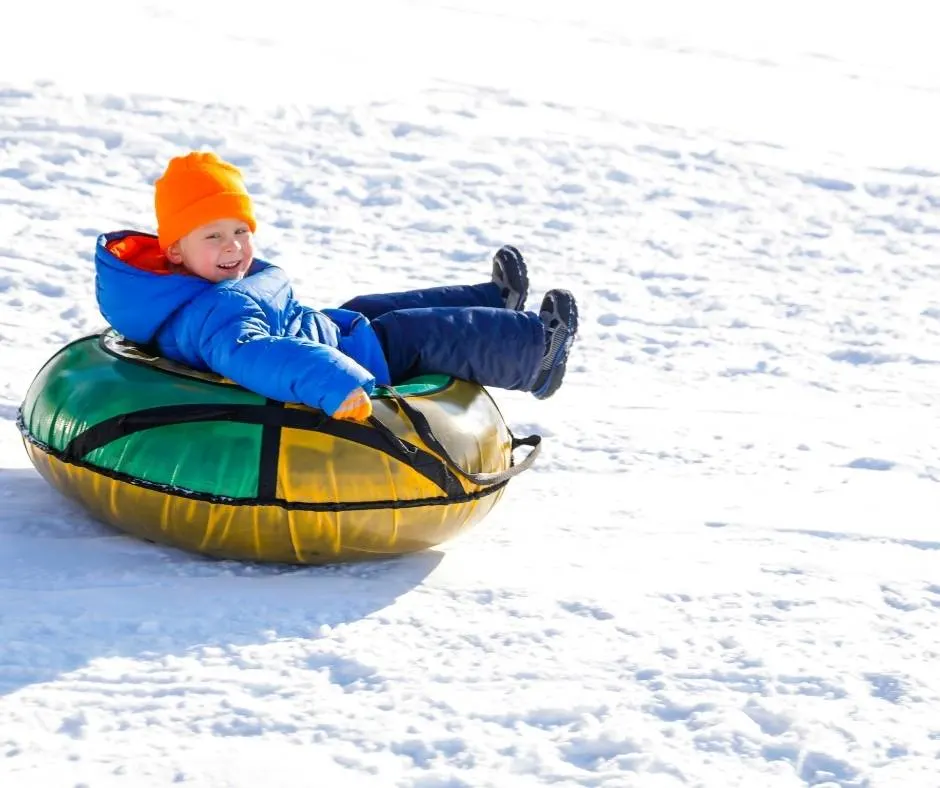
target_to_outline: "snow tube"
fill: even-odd
[[[141,538],[220,558],[310,564],[358,560],[420,551],[445,541],[480,521],[500,499],[510,478],[531,465],[541,444],[539,436],[516,439],[483,386],[444,376],[419,377],[394,388],[380,387],[373,396],[374,415],[367,424],[335,420],[315,409],[268,400],[220,377],[178,365],[109,331],[80,338],[59,350],[37,374],[19,411],[18,422],[30,460],[47,481],[106,523]],[[531,447],[523,462],[513,464],[513,450],[522,444]]]

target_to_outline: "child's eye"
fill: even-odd
[[[244,234],[248,232],[248,228],[237,228],[235,232],[237,233],[235,234]]]
[[[216,232],[207,235],[205,239],[213,239],[211,240],[217,239],[220,237],[220,233]]]

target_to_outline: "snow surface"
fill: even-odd
[[[0,74],[0,787],[138,786],[530,786],[922,788],[940,786],[940,486],[940,286],[940,79],[934,3],[536,2],[532,0],[363,0],[338,4],[84,1],[67,6],[40,0],[4,9]],[[583,328],[563,390],[550,401],[496,392],[513,429],[545,435],[543,459],[516,481],[485,523],[438,550],[367,565],[302,568],[217,562],[136,541],[99,525],[48,487],[29,464],[13,420],[38,367],[66,341],[101,326],[93,295],[92,252],[99,231],[151,227],[151,184],[171,155],[205,146],[243,166],[257,201],[261,255],[286,268],[307,302],[327,306],[359,293],[485,278],[496,246],[515,241],[528,257],[535,303],[547,287],[568,286],[580,299]]]

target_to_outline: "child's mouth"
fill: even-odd
[[[228,264],[218,264],[217,268],[218,267],[224,270],[231,270],[235,268],[240,265],[241,261],[236,261]]]

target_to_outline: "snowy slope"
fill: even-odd
[[[0,786],[490,786],[939,787],[940,526],[937,520],[940,381],[940,120],[940,82],[927,3],[826,4],[658,3],[655,11],[620,4],[395,0],[344,3],[305,18],[281,0],[255,4],[193,2],[187,9],[94,0],[69,8],[38,1],[10,11],[0,59]],[[239,163],[257,200],[260,255],[286,268],[309,304],[332,305],[358,293],[484,278],[499,244],[516,242],[528,257],[534,302],[551,286],[569,287],[581,300],[582,330],[563,390],[545,403],[519,393],[495,393],[515,432],[545,435],[543,456],[477,529],[428,553],[368,565],[302,568],[216,562],[139,542],[105,528],[53,492],[29,465],[15,426],[16,410],[38,368],[62,343],[101,326],[93,295],[92,247],[99,231],[151,227],[151,184],[171,155],[204,146]]]

